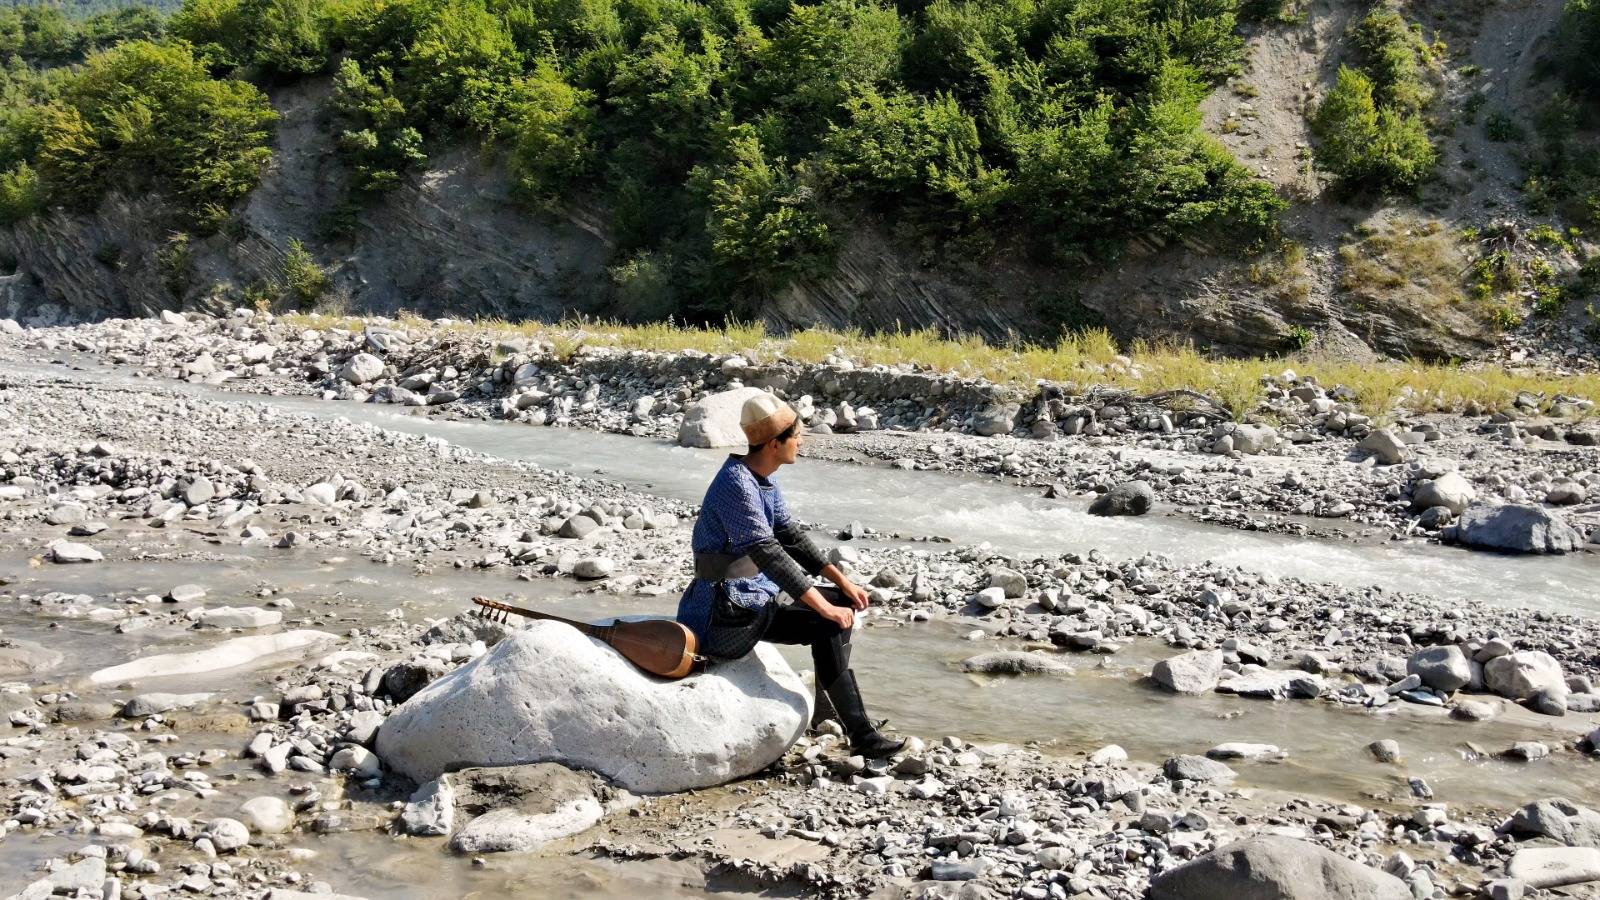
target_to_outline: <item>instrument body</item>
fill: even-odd
[[[650,619],[635,621],[614,620],[610,625],[595,625],[522,608],[476,596],[471,601],[491,615],[498,614],[501,621],[508,621],[510,615],[564,623],[589,636],[605,642],[640,669],[663,678],[675,679],[682,678],[703,668],[704,658],[697,654],[697,640],[694,633],[677,621],[668,619]]]

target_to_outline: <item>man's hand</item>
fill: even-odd
[[[853,626],[854,614],[852,610],[848,608],[835,606],[828,604],[827,609],[818,611],[824,618],[834,623],[842,630],[850,630]]]
[[[869,604],[869,595],[863,588],[851,582],[847,581],[838,586],[840,592],[850,603],[852,608],[857,611],[865,610]]]

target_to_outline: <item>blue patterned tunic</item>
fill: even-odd
[[[775,530],[789,523],[790,516],[778,484],[753,473],[738,456],[729,456],[708,487],[692,535],[692,547],[695,552],[741,555],[758,542],[775,539]],[[676,618],[704,641],[708,627],[716,588],[714,583],[696,577],[680,600]],[[726,582],[731,602],[750,609],[759,609],[771,602],[780,592],[778,585],[766,575],[758,573],[755,577],[731,579]]]

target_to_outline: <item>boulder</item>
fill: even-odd
[[[744,448],[748,445],[740,424],[741,411],[746,401],[766,392],[759,388],[743,387],[711,394],[688,406],[679,429],[678,442],[680,446],[704,448]]]
[[[1241,424],[1236,426],[1230,434],[1234,449],[1245,455],[1255,455],[1277,448],[1282,441],[1276,429],[1269,425]]]
[[[1509,504],[1493,505],[1480,503],[1469,506],[1461,515],[1456,525],[1456,540],[1464,545],[1521,553],[1566,553],[1580,548],[1583,542],[1581,536],[1559,516],[1541,507],[1524,504]]]
[[[1032,674],[1054,674],[1067,675],[1072,673],[1072,668],[1066,664],[1043,654],[1023,651],[1000,651],[971,657],[963,661],[961,666],[963,671],[971,673],[1014,675]]]
[[[1236,772],[1228,766],[1202,756],[1188,755],[1180,755],[1167,759],[1163,766],[1163,772],[1167,778],[1174,780],[1180,779],[1198,782],[1230,781],[1236,777]]]
[[[183,694],[158,692],[140,694],[128,700],[121,710],[121,715],[127,718],[143,718],[168,712],[173,710],[191,708],[207,701],[214,695],[204,692]]]
[[[1134,516],[1146,514],[1153,506],[1155,501],[1155,491],[1146,481],[1135,480],[1119,484],[1097,498],[1090,504],[1088,511],[1091,515],[1104,516]]]
[[[240,812],[244,823],[250,832],[262,834],[280,834],[290,832],[296,823],[294,814],[286,802],[280,798],[268,796],[257,796],[241,805]]]
[[[1274,670],[1249,664],[1239,672],[1225,670],[1217,689],[1223,693],[1232,693],[1240,696],[1273,699],[1298,698],[1313,699],[1319,696],[1324,686],[1323,680],[1319,675],[1297,670]]]
[[[1224,662],[1224,654],[1219,650],[1195,650],[1156,663],[1151,672],[1152,679],[1166,689],[1181,693],[1203,693],[1215,690],[1219,683]]]
[[[49,547],[51,561],[64,564],[97,562],[103,560],[103,554],[98,550],[90,546],[80,543],[64,541],[55,541]]]
[[[1543,889],[1600,880],[1600,849],[1585,847],[1528,847],[1517,850],[1507,868],[1507,874],[1533,888]]]
[[[379,730],[376,747],[386,766],[420,783],[464,767],[554,762],[595,772],[636,793],[664,793],[711,786],[759,771],[777,760],[802,735],[810,720],[811,694],[774,648],[763,642],[749,655],[681,680],[666,681],[643,673],[607,646],[561,623],[539,621],[501,641],[493,650],[431,684],[396,709]]]
[[[1150,900],[1410,900],[1412,893],[1405,883],[1391,875],[1353,861],[1317,845],[1285,837],[1261,835],[1226,845],[1154,878],[1148,894]]]
[[[1519,651],[1494,658],[1484,665],[1485,683],[1491,692],[1513,700],[1527,699],[1541,691],[1566,693],[1565,679],[1560,664],[1548,654],[1541,651]]]
[[[1470,663],[1459,647],[1452,645],[1426,648],[1413,653],[1407,662],[1407,673],[1419,676],[1422,684],[1437,691],[1449,693],[1460,689],[1468,684],[1472,675]]]
[[[604,812],[600,797],[606,787],[593,775],[550,763],[510,767],[469,769],[444,777],[455,794],[455,810],[472,818],[449,841],[452,849],[464,853],[529,851],[556,839],[583,831],[599,820]]]
[[[1368,451],[1383,465],[1396,465],[1406,461],[1408,454],[1405,443],[1390,429],[1378,429],[1369,434],[1358,443],[1358,449]]]
[[[450,671],[450,666],[442,660],[429,656],[398,662],[385,671],[382,681],[383,692],[394,702],[403,703],[422,690],[428,685]]]
[[[384,374],[385,366],[382,360],[370,354],[364,352],[355,354],[338,370],[338,377],[353,385],[360,386],[379,379]]]
[[[1014,430],[1016,418],[1020,411],[1020,405],[1013,403],[992,402],[973,414],[973,431],[982,436],[993,436],[1009,434]]]
[[[1530,803],[1521,808],[1508,819],[1503,828],[1508,833],[1519,836],[1544,836],[1567,846],[1600,848],[1600,813],[1586,807],[1579,806],[1564,798],[1550,798]]]
[[[1413,488],[1412,508],[1421,512],[1436,507],[1448,508],[1452,515],[1460,515],[1476,497],[1476,492],[1470,482],[1458,472],[1451,471],[1431,480],[1418,481]]]

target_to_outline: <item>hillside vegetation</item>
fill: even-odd
[[[712,315],[741,310],[794,275],[826,265],[841,221],[868,211],[894,221],[907,239],[981,254],[1002,247],[1047,260],[1110,258],[1130,235],[1175,236],[1210,227],[1251,241],[1271,233],[1281,201],[1200,130],[1197,106],[1209,82],[1234,70],[1240,50],[1233,3],[1082,0],[885,5],[865,0],[827,0],[811,6],[768,0],[590,0],[581,3],[540,0],[190,0],[159,35],[146,18],[96,16],[71,35],[39,39],[40,11],[20,10],[8,56],[35,69],[12,68],[0,158],[7,172],[4,215],[13,221],[48,203],[91,205],[107,190],[128,187],[172,193],[194,225],[217,228],[261,161],[271,117],[259,88],[332,72],[352,190],[326,226],[346,228],[363,203],[423,164],[431,148],[467,137],[505,149],[521,194],[533,205],[591,193],[609,210],[622,295],[641,312]],[[36,70],[80,58],[71,72]]]
[[[20,6],[0,12],[0,224],[22,223],[52,208],[87,212],[112,194],[162,197],[174,239],[159,251],[179,276],[189,241],[239,227],[239,211],[272,160],[277,113],[268,97],[301,83],[329,85],[323,122],[336,131],[344,187],[315,223],[318,241],[348,240],[370,208],[464,142],[503,162],[526,218],[557,220],[574,208],[598,211],[609,256],[610,312],[632,320],[755,318],[789,283],[829,273],[849,236],[870,222],[917,264],[1002,261],[1065,274],[1122,266],[1131,242],[1145,248],[1181,242],[1244,261],[1265,250],[1295,264],[1253,264],[1251,272],[1309,272],[1302,248],[1282,242],[1280,217],[1295,192],[1273,188],[1202,129],[1202,103],[1242,69],[1246,31],[1294,30],[1296,6],[1217,0],[819,0],[188,0],[169,17],[138,7],[69,15],[59,7]],[[1449,127],[1438,107],[1449,51],[1397,8],[1380,2],[1351,20],[1336,77],[1306,112],[1317,167],[1344,196],[1407,197],[1436,179]],[[1542,70],[1553,86],[1526,160],[1529,203],[1584,227],[1600,216],[1600,157],[1590,136],[1600,95],[1600,3],[1569,0]],[[293,233],[282,237],[288,274],[271,301],[309,306],[327,280]],[[1348,233],[1330,241],[1347,267],[1331,282],[1380,313],[1387,294],[1366,290]],[[1069,281],[1035,308],[1057,327],[1093,323]],[[1260,339],[1283,350],[1305,345],[1314,335],[1300,325]],[[1432,276],[1432,299],[1475,296],[1466,281]],[[1281,285],[1275,295],[1305,307],[1310,286]],[[1512,325],[1512,303],[1483,307]],[[1489,134],[1521,127],[1488,117]],[[1384,280],[1416,281],[1402,270]]]

